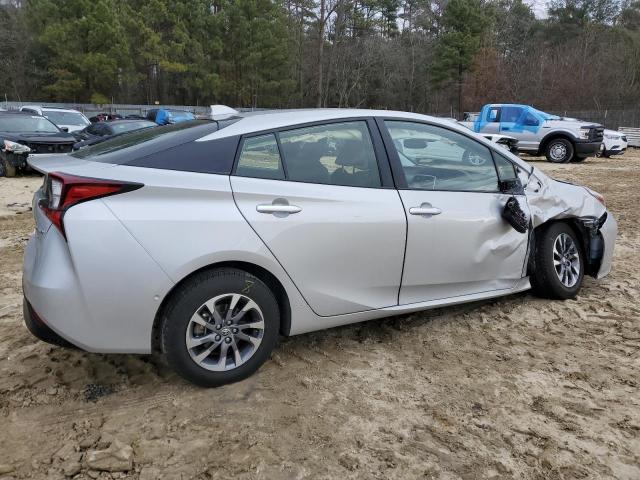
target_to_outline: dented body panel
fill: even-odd
[[[400,195],[407,211],[408,230],[404,269],[399,301],[400,305],[512,288],[521,278],[528,247],[528,236],[517,232],[501,218],[501,211],[509,195],[497,193],[457,192],[401,190]],[[408,208],[427,202],[443,211],[436,216],[418,216],[409,214]],[[525,213],[528,208],[524,196],[520,196],[519,202]]]

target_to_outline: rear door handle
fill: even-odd
[[[292,214],[299,213],[302,209],[299,207],[294,205],[274,204],[263,204],[261,205],[257,205],[256,209],[258,213],[273,214]]]
[[[428,206],[424,206],[425,205],[418,207],[411,207],[408,212],[413,215],[428,215],[430,216],[442,214],[442,210],[436,207]]]

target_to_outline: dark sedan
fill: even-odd
[[[96,144],[114,136],[133,131],[153,127],[157,127],[157,123],[146,120],[140,120],[125,119],[121,120],[116,120],[105,122],[97,122],[90,125],[81,131],[76,133],[75,136],[78,141],[74,146],[74,150],[90,145]]]
[[[27,167],[26,159],[28,155],[49,154],[61,154],[70,152],[75,141],[74,136],[63,131],[45,117],[29,113],[19,112],[7,112],[0,112],[0,176],[5,175],[9,177],[14,176],[18,170]]]

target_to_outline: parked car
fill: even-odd
[[[146,116],[139,115],[137,114],[129,114],[124,117],[125,119],[138,120],[143,120],[147,119]]]
[[[195,115],[187,111],[159,108],[161,109],[152,109],[147,112],[147,119],[155,122],[160,125],[164,125],[177,123],[194,120],[196,119]]]
[[[571,161],[580,162],[597,153],[603,140],[603,132],[604,128],[600,125],[574,119],[563,118],[540,111],[530,106],[514,104],[488,104],[483,106],[479,114],[465,112],[465,120],[459,123],[478,133],[487,134],[506,134],[514,137],[519,140],[518,147],[519,151],[533,155],[545,155],[548,161],[556,163],[565,163]]]
[[[157,123],[146,120],[115,120],[107,122],[99,122],[91,124],[84,129],[73,134],[78,142],[74,145],[74,150],[98,143],[117,135],[146,128],[157,127]]]
[[[294,335],[355,322],[506,295],[532,288],[538,296],[553,299],[576,298],[586,274],[598,278],[608,275],[618,226],[601,195],[585,187],[556,181],[489,140],[449,121],[403,112],[333,109],[260,114],[214,122],[190,122],[133,132],[78,151],[63,159],[29,159],[32,166],[47,176],[34,198],[36,230],[26,245],[23,274],[25,323],[32,333],[43,340],[103,353],[148,353],[160,350],[178,373],[198,385],[215,386],[246,378],[268,359],[279,335]],[[396,146],[411,137],[439,147],[420,159],[404,153]],[[468,156],[485,158],[483,162],[465,163]]]
[[[605,129],[603,135],[603,141],[598,155],[607,158],[614,155],[622,155],[628,147],[627,137],[623,133],[613,130]]]
[[[102,112],[104,113],[99,113],[93,116],[89,119],[91,123],[104,122],[106,121],[122,119],[123,117],[122,115],[118,113],[108,112]]]
[[[70,152],[75,139],[71,134],[64,132],[57,126],[45,117],[24,112],[6,112],[0,112],[0,176],[14,177],[17,171],[27,166],[27,156],[62,154]]]
[[[483,136],[489,140],[501,146],[506,149],[512,153],[517,155],[519,152],[518,146],[519,140],[514,137],[500,134],[484,134]]]
[[[487,139],[502,146],[514,154],[518,154],[518,139],[507,135],[501,134],[481,134]],[[465,112],[464,117],[465,121],[466,119],[475,118],[471,115],[477,115],[469,112]],[[439,117],[455,123],[462,123],[455,119],[456,118],[447,117]]]
[[[51,107],[29,106],[22,106],[19,111],[43,116],[47,118],[62,130],[68,132],[74,132],[84,128],[91,123],[84,114],[76,110]]]

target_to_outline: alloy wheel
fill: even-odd
[[[553,265],[559,280],[565,287],[570,288],[574,287],[577,283],[580,277],[580,269],[581,267],[578,249],[573,239],[567,233],[560,233],[556,238],[554,242],[553,253]]]
[[[187,326],[185,340],[187,349],[193,361],[203,368],[213,371],[226,371],[234,369],[247,362],[255,353],[262,342],[265,326],[264,317],[257,303],[245,295],[234,293],[228,293],[212,298],[200,306],[192,316]]]
[[[560,162],[565,158],[567,154],[567,148],[563,143],[559,142],[551,145],[550,150],[550,155],[554,161]]]

